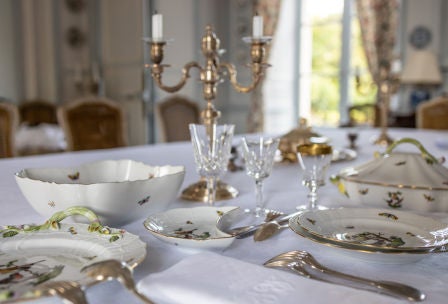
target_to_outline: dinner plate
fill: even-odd
[[[394,259],[398,262],[405,262],[417,260],[424,257],[424,254],[446,251],[448,242],[448,225],[433,219],[407,212],[382,209],[341,208],[325,210],[306,211],[290,219],[289,225],[292,230],[298,234],[312,240],[323,244],[342,248],[354,252],[362,252],[364,257],[385,261]],[[371,254],[382,254],[376,256]]]
[[[226,248],[234,241],[235,237],[219,230],[216,226],[218,219],[225,213],[238,207],[195,207],[193,208],[179,208],[173,209],[160,213],[149,216],[144,222],[144,226],[148,229],[150,233],[161,240],[178,246],[201,249],[213,249]]]
[[[32,291],[33,287],[49,280],[63,280],[76,281],[83,285],[89,283],[88,279],[83,277],[80,271],[83,267],[102,260],[115,259],[126,262],[132,267],[136,266],[146,257],[146,244],[139,239],[139,237],[122,230],[105,227],[102,228],[109,230],[105,233],[88,230],[89,224],[75,223],[59,223],[59,228],[52,230],[42,230],[23,232],[29,225],[16,226],[17,229],[6,229],[1,231],[0,240],[0,301],[5,300],[11,301],[36,297]]]

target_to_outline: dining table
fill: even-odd
[[[139,236],[146,245],[147,253],[145,258],[133,271],[134,278],[140,288],[156,303],[356,303],[406,303],[404,300],[377,293],[305,278],[292,273],[264,267],[263,263],[280,253],[292,250],[306,250],[327,267],[353,275],[379,280],[395,281],[421,289],[426,295],[425,303],[446,303],[448,296],[448,253],[426,253],[419,260],[402,263],[374,260],[369,260],[369,255],[357,256],[344,249],[328,246],[299,235],[289,228],[283,229],[277,234],[266,240],[257,242],[251,237],[236,239],[226,248],[211,249],[191,248],[173,244],[157,238],[146,229],[142,222],[151,214],[142,214],[142,218],[118,228]],[[180,195],[182,190],[199,179],[196,169],[191,142],[160,143],[111,149],[67,152],[0,159],[0,225],[13,225],[31,223],[42,223],[46,219],[34,210],[23,195],[15,181],[14,174],[25,168],[44,167],[72,167],[99,160],[130,159],[152,165],[185,165],[185,178],[177,196],[169,205],[169,209],[207,206],[206,203],[183,200]],[[306,204],[308,191],[299,181],[299,167],[298,163],[276,162],[270,175],[264,182],[264,193],[266,208],[287,213],[295,211],[295,206]],[[356,158],[331,163],[327,173],[326,184],[319,189],[319,205],[331,208],[365,208],[366,206],[350,200],[339,192],[337,187],[330,182],[328,178],[346,168],[359,165],[373,159],[375,152],[384,152],[385,147],[373,144],[373,138],[381,133],[378,128],[357,128]],[[227,171],[221,180],[238,189],[239,193],[235,198],[214,202],[215,207],[232,206],[252,209],[255,205],[255,187],[253,179],[243,170]],[[437,158],[442,157],[448,158],[448,149],[437,143],[448,138],[448,131],[398,128],[389,128],[388,133],[393,139],[408,137],[416,139]],[[142,303],[135,297],[116,281],[109,281],[89,286],[85,291],[88,303]],[[343,149],[349,147],[348,133],[352,128],[316,127],[312,129],[326,137],[333,149]],[[440,212],[423,213],[418,214],[434,218],[448,225],[448,213]],[[50,297],[31,301],[33,303],[60,303],[60,299]],[[413,145],[401,145],[400,150],[419,153]],[[234,135],[234,144],[238,145],[243,134]],[[226,269],[218,267],[221,261]]]

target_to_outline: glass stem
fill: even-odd
[[[217,178],[214,176],[211,176],[207,177],[207,202],[209,205],[213,205],[215,201],[216,197],[216,190]]]
[[[318,187],[315,185],[314,185],[310,187],[310,191],[308,195],[309,203],[308,209],[310,210],[314,210],[317,206],[317,201],[318,197],[317,193]]]
[[[256,201],[255,216],[258,217],[262,216],[263,212],[264,212],[263,197],[263,182],[261,179],[257,179],[256,181],[255,179],[255,191]]]

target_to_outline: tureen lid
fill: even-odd
[[[355,182],[380,185],[389,186],[393,185],[398,187],[419,189],[448,190],[448,169],[442,165],[444,159],[439,160],[427,152],[427,150],[416,140],[409,138],[404,138],[395,142],[389,146],[385,153],[381,154],[377,153],[375,159],[357,167],[344,170],[340,176],[341,178]],[[400,152],[392,153],[392,150],[398,145],[403,143],[410,143],[415,145],[419,148],[421,153],[408,153]]]
[[[316,137],[321,137],[318,133],[314,132],[311,127],[307,126],[307,121],[304,117],[299,119],[298,127],[290,131],[284,135],[280,138],[279,149],[281,151],[282,157],[284,161],[295,162],[297,161],[296,148],[298,145],[311,143],[311,138]]]

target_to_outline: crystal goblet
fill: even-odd
[[[234,125],[214,125],[208,126],[197,124],[190,124],[189,127],[194,153],[194,157],[196,165],[196,170],[200,176],[205,178],[207,181],[207,203],[214,204],[215,200],[217,179],[226,172],[230,155],[234,129]]]
[[[305,144],[297,146],[297,156],[300,167],[300,177],[302,185],[309,189],[308,198],[308,205],[302,205],[295,208],[299,210],[305,209],[309,210],[322,209],[328,209],[325,207],[317,205],[318,197],[317,193],[319,188],[325,184],[326,172],[332,160],[332,147],[329,145],[321,143],[314,143],[312,144]]]
[[[349,148],[355,150],[357,149],[356,141],[358,140],[359,134],[359,130],[356,128],[352,128],[354,129],[349,129],[347,133],[347,137],[349,141]]]
[[[272,170],[275,154],[279,144],[279,138],[269,138],[261,137],[254,139],[245,138],[242,139],[242,149],[245,162],[246,173],[255,180],[255,189],[256,204],[254,212],[255,218],[264,215],[265,211],[263,195],[263,182],[270,174]]]

